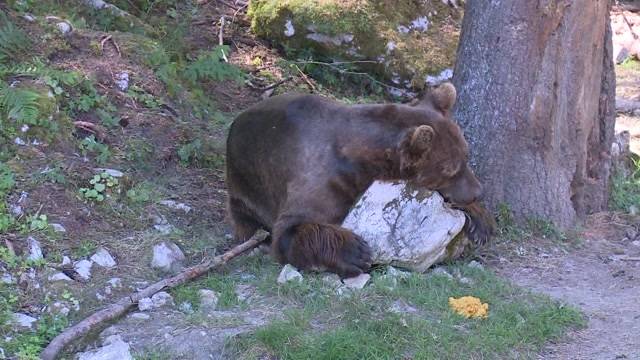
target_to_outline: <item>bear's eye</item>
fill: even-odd
[[[450,163],[446,163],[442,165],[442,167],[441,171],[443,175],[449,178],[456,176],[460,168],[459,164]]]

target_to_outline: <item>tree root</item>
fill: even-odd
[[[174,276],[155,283],[140,291],[125,297],[113,304],[96,312],[63,332],[54,338],[41,353],[41,359],[46,360],[54,360],[65,347],[77,339],[95,330],[108,321],[116,319],[127,313],[129,309],[138,303],[141,299],[149,297],[162,290],[166,289],[170,289],[199,277],[216,268],[225,264],[229,261],[245,252],[258,246],[264,239],[263,237],[256,236],[243,243],[233,248],[225,253],[203,263],[189,268]]]

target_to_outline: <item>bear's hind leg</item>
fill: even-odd
[[[371,264],[371,251],[368,245],[361,237],[346,229],[336,225],[307,223],[287,227],[283,229],[275,229],[272,245],[272,251],[281,263],[288,263],[300,269],[324,269],[337,274],[342,278],[346,278],[356,276],[368,270]]]

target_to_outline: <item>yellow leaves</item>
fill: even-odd
[[[487,318],[489,305],[486,303],[482,303],[480,299],[472,296],[464,296],[460,298],[449,297],[449,305],[452,310],[457,313],[467,318]]]

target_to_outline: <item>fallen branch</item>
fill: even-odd
[[[315,86],[313,84],[309,79],[307,75],[299,68],[297,64],[294,64],[294,65],[297,70],[301,75],[304,81],[308,84],[312,91],[316,92],[317,90]]]
[[[224,44],[224,39],[223,34],[224,36],[225,17],[223,16],[222,15],[220,19],[219,38],[219,46],[223,46]],[[224,51],[224,49],[221,49],[223,60],[228,63],[228,59]]]
[[[125,297],[113,304],[99,311],[94,313],[77,324],[67,329],[53,339],[41,353],[41,359],[46,360],[54,360],[65,347],[75,340],[98,328],[106,322],[118,318],[127,313],[129,309],[138,303],[141,299],[150,297],[156,293],[165,289],[170,289],[201,276],[213,269],[225,264],[230,260],[253,248],[257,247],[265,238],[254,236],[253,238],[233,248],[225,253],[203,263],[189,268],[174,276],[155,283],[140,291]]]
[[[259,90],[264,91],[266,91],[277,87],[283,84],[284,83],[289,81],[293,79],[293,77],[289,76],[277,82],[264,87]]]

